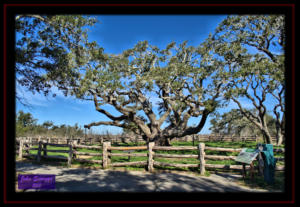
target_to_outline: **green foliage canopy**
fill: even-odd
[[[224,60],[224,78],[227,83],[227,89],[225,94],[225,98],[236,103],[244,117],[245,117],[259,128],[265,137],[268,143],[272,143],[266,119],[270,99],[273,103],[273,112],[276,119],[276,126],[278,142],[281,142],[284,135],[285,91],[285,84],[284,73],[285,69],[284,64],[285,59],[284,55],[285,39],[285,33],[284,16],[278,15],[241,15],[239,16],[229,16],[219,25],[214,34],[207,40],[211,46],[211,52],[220,60]],[[246,99],[258,112],[257,114],[245,109],[241,101],[242,99]]]
[[[60,86],[63,91],[64,85],[70,85],[78,75],[78,71],[74,70],[74,68],[80,68],[84,58],[85,49],[92,44],[87,42],[87,27],[96,24],[96,19],[85,16],[77,15],[41,15],[21,14],[16,16],[15,21],[16,34],[15,61],[16,80],[18,84],[26,88],[33,93],[38,92],[47,95],[53,86]],[[21,94],[17,94],[17,98],[22,102]]]

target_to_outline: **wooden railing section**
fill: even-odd
[[[200,174],[203,175],[205,174],[205,152],[204,154],[205,144],[203,143],[201,143],[197,146],[199,147],[191,147],[187,146],[181,147],[169,147],[155,146],[154,145],[153,150],[164,150],[169,151],[174,150],[178,151],[179,150],[198,150],[198,155],[190,154],[181,155],[175,154],[160,154],[154,153],[154,159],[155,157],[174,158],[198,158],[199,160],[199,164],[188,164],[168,163],[155,161],[153,162],[154,166],[158,166],[163,167],[167,166],[174,167],[187,167],[185,168],[191,167],[195,167],[195,168],[199,167]]]
[[[80,155],[97,156],[102,156],[101,149],[102,151],[102,147],[100,146],[90,146],[80,145],[72,144],[73,148],[73,155],[72,159],[81,163],[91,163],[102,164],[102,160],[91,160],[79,158],[78,159],[77,155],[81,156]],[[99,153],[87,152],[80,152],[76,149],[88,149],[99,150]]]
[[[110,146],[110,142],[104,142],[103,144],[107,146],[108,147],[103,147],[103,162],[105,162],[108,164],[103,164],[103,168],[107,168],[110,166],[114,167],[127,166],[133,166],[142,165],[146,166],[147,165],[147,161],[143,161],[127,162],[122,162],[112,163],[111,161],[111,157],[114,156],[125,156],[132,157],[130,156],[139,157],[147,157],[147,154],[145,153],[128,153],[130,152],[122,153],[112,153],[112,150],[124,151],[141,150],[147,150],[147,146],[142,146],[124,147],[114,147]]]
[[[203,143],[199,143],[198,146],[155,146],[154,141],[145,146],[119,147],[111,146],[111,142],[103,142],[103,146],[88,146],[71,143],[72,144],[54,144],[40,141],[38,144],[38,148],[31,147],[33,144],[21,140],[18,142],[18,148],[16,152],[20,159],[26,156],[35,157],[38,162],[40,162],[42,157],[43,159],[52,158],[59,159],[67,161],[68,165],[71,165],[72,161],[76,161],[84,163],[94,163],[102,165],[103,170],[110,167],[131,166],[145,166],[149,172],[153,172],[154,168],[158,166],[163,167],[167,166],[174,167],[183,167],[190,168],[188,167],[199,168],[200,175],[204,175],[206,169],[242,170],[244,166],[240,165],[207,164],[205,160],[235,160],[235,156],[210,155],[206,155],[205,151],[210,150],[208,151],[238,152],[243,149],[231,148],[208,147]],[[198,164],[192,164],[170,163],[156,161],[155,158],[194,158],[198,160]],[[112,162],[110,158],[114,156],[129,157],[148,157],[147,161],[121,162]],[[157,153],[157,150],[162,151],[197,150],[198,154],[169,154]],[[96,156],[102,156],[102,160],[92,160],[77,158],[81,155]],[[47,152],[55,152],[68,153],[68,157],[60,156],[48,155]],[[47,146],[68,147],[68,150],[56,150],[47,149]],[[81,152],[77,149],[88,149],[99,150],[99,153],[91,152]],[[131,153],[136,150],[143,150],[148,152],[146,153]],[[276,170],[280,171],[284,170],[284,166],[276,166]],[[28,150],[37,150],[37,154],[30,154]],[[274,149],[274,152],[284,152],[284,149]],[[126,151],[124,152],[111,152],[114,150],[121,151]],[[284,158],[276,158],[279,160],[284,160]],[[28,153],[23,154],[23,150]]]

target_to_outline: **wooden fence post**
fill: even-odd
[[[111,164],[111,154],[110,156],[111,152],[111,149],[109,149],[111,146],[111,142],[109,142],[107,151],[108,153],[107,152],[108,156],[107,155],[108,158],[107,160],[108,166]]]
[[[47,156],[47,143],[43,143],[43,156]]]
[[[37,144],[39,144],[37,158],[37,162],[40,162],[41,158],[42,144],[42,143],[40,140],[39,143]]]
[[[154,171],[153,164],[154,163],[153,156],[154,152],[153,154],[153,148],[155,144],[155,142],[149,142],[147,146],[148,150],[148,168],[147,168],[149,172],[153,172]]]
[[[29,140],[29,147],[32,147],[32,137],[30,137]]]
[[[19,159],[22,159],[23,145],[23,139],[20,139],[19,144]]]
[[[193,133],[192,137],[193,135],[193,146],[195,146],[195,135]]]
[[[73,148],[72,145],[74,144],[70,143],[69,148],[68,162],[68,166],[70,167],[72,162]]]
[[[204,150],[205,148],[205,144],[203,143],[199,143],[198,146],[198,152],[200,164],[199,169],[200,167],[200,175],[204,175],[205,173],[205,154]]]
[[[110,163],[110,156],[108,156],[108,149],[111,145],[111,143],[109,142],[103,142],[102,148],[103,162],[102,161],[103,169],[109,168],[108,167],[108,166]]]

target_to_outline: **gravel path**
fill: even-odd
[[[16,167],[17,173],[36,174],[55,174],[56,189],[47,191],[68,192],[243,192],[269,192],[265,190],[253,189],[240,185],[236,182],[240,177],[239,175],[221,174],[212,174],[208,177],[200,176],[184,173],[152,173],[136,171],[117,171],[97,169],[71,168],[67,168],[45,165],[40,165],[29,163],[17,162]],[[28,191],[37,191],[32,189],[27,190]]]

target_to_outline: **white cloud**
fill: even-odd
[[[39,93],[35,92],[34,94],[26,89],[26,88],[16,84],[16,91],[18,96],[22,98],[22,102],[23,102],[28,105],[44,107],[47,107],[54,103],[59,99],[69,102],[73,104],[81,104],[79,105],[91,103],[90,101],[85,101],[77,99],[76,98],[75,96],[64,96],[63,92],[58,89],[57,87],[53,87],[51,88],[51,92],[46,97],[43,93]],[[80,108],[78,107],[74,107],[74,110],[80,110]],[[56,96],[54,98],[53,95],[55,92]]]
[[[27,90],[19,85],[17,85],[16,90],[17,94],[22,100],[24,102],[29,105],[38,106],[46,107],[49,106],[50,103],[53,98],[48,96],[49,97],[45,97],[43,94],[37,93],[33,94],[33,93]]]
[[[87,104],[91,103],[91,101],[81,100],[77,98],[74,96],[65,96],[62,91],[61,91],[56,87],[52,87],[51,90],[53,94],[54,92],[57,96],[55,97],[58,97],[66,101],[73,102],[71,103],[78,104]]]

